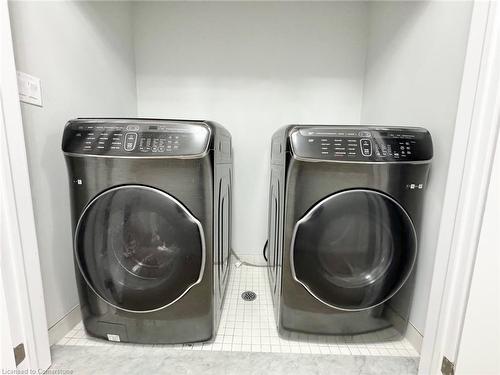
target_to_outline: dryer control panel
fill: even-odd
[[[171,120],[123,120],[77,119],[69,122],[64,131],[62,148],[64,152],[71,153],[94,155],[125,156],[191,156],[205,153],[208,149],[210,138],[210,128],[202,122],[188,122]]]
[[[293,153],[300,158],[323,160],[366,162],[411,161],[423,161],[432,159],[433,153],[432,142],[429,132],[422,128],[408,128],[354,127],[326,126],[297,126],[291,130],[290,136]]]

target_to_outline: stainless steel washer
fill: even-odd
[[[285,127],[274,134],[272,141],[269,223],[268,272],[278,328],[281,336],[296,331],[319,334],[355,334],[377,330],[391,326],[388,312],[392,311],[406,319],[409,311],[413,286],[413,272],[417,257],[419,225],[424,194],[433,152],[430,134],[423,128],[388,128],[376,127],[295,125]]]
[[[89,335],[110,340],[140,343],[181,343],[210,340],[215,335],[220,318],[223,299],[228,279],[230,242],[232,158],[230,134],[220,125],[206,121],[161,120],[149,119],[78,119],[67,122],[64,132],[62,146],[68,169],[72,209],[75,267],[84,326]]]

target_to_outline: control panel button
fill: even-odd
[[[359,137],[368,138],[372,137],[371,132],[367,131],[361,131],[358,133]]]
[[[136,145],[137,141],[137,137],[138,137],[137,133],[127,133],[125,136],[125,140],[124,147],[125,151],[133,151]]]
[[[371,140],[367,139],[361,139],[360,142],[361,151],[363,156],[368,157],[372,155],[372,144]]]

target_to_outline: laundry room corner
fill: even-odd
[[[337,1],[148,1],[34,1],[8,0],[1,2],[0,150],[1,194],[0,312],[2,316],[0,369],[3,373],[130,374],[179,372],[197,374],[307,374],[454,375],[499,374],[500,367],[493,354],[500,350],[498,278],[494,271],[494,220],[499,201],[491,195],[498,183],[500,62],[500,6],[495,0]]]

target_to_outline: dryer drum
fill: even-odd
[[[134,185],[129,185],[110,189],[99,195],[87,206],[80,218],[75,235],[75,257],[82,274],[89,286],[103,299],[108,303],[123,310],[139,312],[149,311],[162,308],[176,301],[194,285],[199,282],[203,271],[205,250],[201,225],[177,200],[162,191],[149,187]]]
[[[417,249],[417,240],[414,226],[408,214],[396,200],[385,194],[375,191],[363,189],[353,189],[334,194],[322,200],[310,209],[296,224],[293,235],[291,258],[292,272],[296,281],[300,283],[317,299],[327,305],[341,310],[356,311],[372,308],[387,301],[401,288],[409,277],[416,259]]]

